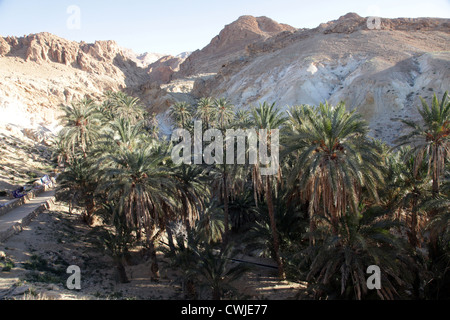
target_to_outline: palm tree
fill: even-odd
[[[436,239],[435,243],[431,243],[432,247],[429,256],[431,259],[429,265],[430,277],[425,288],[425,295],[431,299],[448,299],[450,292],[450,233],[450,164],[447,164],[446,172],[440,189],[441,195],[437,198],[430,198],[423,203],[423,209],[427,211],[434,211],[434,215],[427,223],[426,228],[430,233],[430,239]]]
[[[205,174],[205,170],[200,166],[193,166],[182,164],[174,168],[173,169],[173,176],[176,186],[177,199],[181,201],[181,210],[185,225],[188,228],[193,225],[194,221],[199,219],[199,214],[205,208],[204,200],[210,197],[210,192],[208,187],[207,178]]]
[[[233,198],[229,206],[230,212],[230,217],[232,228],[236,231],[243,227],[247,227],[256,220],[256,218],[258,211],[255,204],[252,192],[247,189],[242,192],[239,192],[236,197]]]
[[[103,204],[95,214],[100,216],[105,224],[104,231],[99,238],[99,239],[106,251],[112,258],[115,263],[120,283],[127,283],[129,282],[124,265],[124,261],[129,251],[129,247],[133,244],[135,240],[132,234],[132,230],[126,226],[126,221],[124,221],[124,217],[120,215],[116,207],[113,202]],[[107,227],[112,226],[113,228]]]
[[[225,134],[226,130],[232,125],[232,121],[234,117],[234,107],[226,98],[214,99],[213,106],[214,106],[211,118],[211,122],[217,127],[217,129],[221,130],[223,135]],[[229,230],[229,205],[230,190],[229,166],[225,162],[222,164],[218,164],[216,167],[220,174],[216,176],[218,176],[220,183],[218,190],[220,190],[221,198],[223,200],[224,208],[224,222],[225,226],[223,240],[225,244],[228,240]]]
[[[440,235],[442,238],[442,243],[446,244],[450,244],[450,164],[447,164],[446,172],[441,186],[441,190],[442,194],[439,198],[435,199],[427,199],[422,205],[424,209],[429,210],[435,210],[437,214],[428,222],[427,229],[431,232]]]
[[[316,291],[319,295],[327,294],[328,298],[332,297],[361,300],[369,294],[367,286],[367,267],[374,264],[381,269],[381,289],[376,290],[376,294],[382,299],[392,300],[402,295],[397,289],[398,287],[411,289],[417,272],[415,265],[400,240],[388,231],[396,225],[393,220],[386,218],[386,212],[378,207],[371,207],[358,214],[351,213],[340,217],[340,227],[337,234],[327,233],[324,240],[315,245],[316,249],[313,254],[311,267],[307,277],[307,282],[323,288]]]
[[[208,97],[204,98],[201,98],[198,103],[195,115],[200,119],[201,119],[205,126],[205,128],[209,129],[213,123],[211,123],[211,121],[213,114],[213,102],[212,98]]]
[[[409,147],[401,147],[398,152],[389,154],[386,159],[387,171],[388,169],[384,194],[389,195],[386,207],[398,210],[399,214],[402,211],[406,212],[406,222],[409,229],[408,236],[410,243],[413,247],[419,246],[420,244],[418,237],[420,233],[421,226],[419,217],[423,201],[429,197],[427,190],[430,181],[427,176],[427,164],[424,158],[419,168],[416,168],[414,156],[411,155]]]
[[[99,114],[98,109],[93,100],[85,98],[82,101],[72,103],[70,106],[62,106],[62,111],[65,113],[60,118],[64,127],[62,131],[66,145],[72,150],[72,154],[76,154],[76,148],[80,148],[83,155],[86,159],[87,155],[88,147],[93,143],[98,136]]]
[[[197,222],[195,226],[195,231],[198,235],[200,239],[204,242],[208,244],[212,244],[217,243],[221,241],[224,233],[224,224],[223,209],[217,202],[213,200],[205,204],[204,210],[200,214],[200,218]]]
[[[212,182],[212,187],[213,195],[217,196],[220,199],[223,206],[224,228],[223,241],[224,245],[229,239],[228,238],[230,231],[230,201],[235,201],[240,195],[246,191],[249,186],[247,182],[248,176],[248,165],[234,165],[225,163],[221,164],[216,164],[214,167],[210,168],[210,179]],[[227,150],[225,148],[224,157],[225,159]],[[237,156],[235,152],[235,157]]]
[[[199,277],[199,281],[205,286],[211,290],[211,295],[213,300],[220,300],[227,291],[233,291],[232,283],[236,280],[243,276],[243,275],[248,269],[245,265],[239,264],[231,267],[231,261],[233,253],[233,249],[232,245],[228,244],[217,252],[211,245],[205,245],[205,249],[200,251],[198,264],[195,270]]]
[[[145,114],[144,108],[141,103],[139,98],[133,97],[126,94],[122,92],[111,92],[106,95],[112,108],[115,115],[127,118],[133,123],[140,121],[144,119],[144,112]]]
[[[366,137],[368,130],[368,125],[356,112],[346,112],[344,102],[334,107],[327,103],[320,105],[318,109],[304,112],[305,118],[301,119],[291,117],[291,132],[286,139],[285,155],[294,152],[297,160],[292,172],[291,177],[299,182],[300,193],[304,201],[309,203],[310,227],[311,232],[315,228],[314,220],[315,214],[330,215],[333,230],[336,235],[340,217],[347,212],[347,206],[351,208],[350,212],[356,212],[363,188],[376,200],[378,199],[376,187],[383,181],[383,174],[380,153],[377,146]]]
[[[421,108],[417,107],[422,119],[422,123],[417,123],[412,121],[400,119],[406,125],[413,130],[407,134],[400,137],[398,146],[409,144],[413,147],[412,151],[416,158],[416,166],[419,166],[423,158],[427,156],[429,163],[428,171],[432,173],[432,188],[433,196],[437,197],[439,193],[440,179],[443,173],[446,161],[450,154],[450,100],[448,100],[448,92],[445,92],[440,103],[435,93],[433,97],[431,107],[427,103],[422,97],[420,97],[422,104]]]
[[[111,92],[104,95],[105,99],[97,107],[99,112],[102,116],[101,118],[105,123],[103,124],[105,124],[113,120],[114,120],[117,115],[116,111],[116,107],[112,97],[113,97],[113,93]]]
[[[56,137],[55,138],[52,145],[52,155],[56,160],[57,163],[59,167],[61,166],[66,167],[66,165],[70,163],[70,151],[64,138],[60,131]]]
[[[106,134],[103,136],[110,142],[105,144],[116,145],[121,148],[126,148],[130,150],[137,147],[145,141],[144,121],[133,123],[127,118],[120,117],[113,120],[110,124]]]
[[[163,249],[165,257],[169,258],[169,266],[177,269],[180,275],[178,279],[181,280],[182,290],[186,299],[196,299],[198,294],[196,286],[198,282],[196,269],[200,256],[199,246],[201,245],[201,240],[198,233],[194,230],[187,230],[187,236],[178,235],[176,239],[176,245],[169,250]]]
[[[261,133],[260,129],[266,129],[266,136],[264,140],[268,142],[272,137],[272,130],[281,128],[280,127],[284,124],[286,119],[276,107],[274,103],[270,105],[265,102],[257,107],[252,109],[252,119],[257,130],[257,134],[260,135]],[[275,213],[272,192],[272,182],[274,176],[265,175],[265,183],[254,183],[254,187],[257,191],[257,193],[264,192],[267,204],[270,220],[270,224],[273,241],[275,260],[277,262],[279,275],[283,280],[285,277],[283,263],[280,256],[280,250],[279,248],[280,244],[278,232],[276,226]],[[261,181],[262,179],[256,165],[254,172],[257,176],[252,181]],[[259,136],[259,140],[261,142],[263,137]],[[257,190],[261,187],[263,190]],[[267,151],[271,152],[273,151],[269,150]],[[278,175],[274,177],[279,177]]]
[[[103,169],[102,177],[99,189],[108,191],[109,201],[117,201],[118,209],[124,217],[129,227],[145,231],[152,260],[152,278],[156,280],[159,276],[159,269],[156,257],[155,243],[168,222],[176,217],[176,205],[173,200],[174,192],[177,189],[167,164],[170,156],[155,151],[151,146],[130,150],[126,149],[121,153],[108,155],[110,166]]]
[[[295,263],[297,268],[299,263],[293,261],[292,256],[299,252],[298,248],[303,246],[304,240],[308,225],[300,206],[291,202],[287,199],[290,195],[290,190],[281,187],[278,197],[275,197],[274,205],[277,230],[280,241],[280,250],[283,256],[283,268],[286,270],[289,264]],[[261,205],[255,222],[251,224],[251,228],[244,233],[245,252],[255,255],[265,257],[275,257],[274,250],[270,219],[267,205]],[[296,277],[298,276],[298,272],[296,272]],[[285,258],[290,255],[292,257]]]
[[[247,128],[251,128],[253,124],[251,117],[251,111],[249,110],[244,109],[240,109],[235,112],[235,116],[234,121],[236,127],[242,129]]]
[[[192,108],[188,103],[183,101],[184,102],[178,102],[172,105],[169,110],[169,115],[174,121],[177,126],[183,128],[187,126],[190,122],[192,119],[193,112]]]
[[[225,130],[230,124],[234,117],[234,106],[225,98],[221,98],[219,99],[215,99],[213,103],[213,117],[212,115],[213,124],[217,126],[221,130]]]
[[[85,207],[85,210],[83,214],[83,220],[89,224],[92,222],[92,217],[95,209],[94,194],[97,187],[97,181],[95,173],[95,167],[89,159],[74,157],[67,169],[57,177],[59,186],[62,190],[66,188],[70,190],[70,201],[69,206],[70,210],[74,205],[80,205]]]

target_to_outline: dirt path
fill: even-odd
[[[177,280],[177,272],[167,267],[161,254],[159,254],[161,278],[157,283],[150,281],[150,262],[143,259],[138,251],[132,251],[133,265],[126,265],[126,271],[131,283],[124,284],[118,283],[116,274],[111,258],[98,248],[100,234],[98,229],[86,226],[81,220],[79,214],[69,214],[67,206],[57,203],[52,208],[39,215],[21,232],[0,245],[0,253],[4,266],[9,262],[10,270],[4,271],[0,268],[0,299],[83,299],[118,299],[161,300],[183,299],[181,287]],[[290,299],[304,287],[299,284],[277,281],[276,271],[269,268],[257,268],[246,274],[235,286],[245,299]],[[65,272],[69,265],[78,265],[81,270],[81,290],[68,290],[65,283],[70,275]]]
[[[14,231],[19,231],[28,224],[40,208],[48,208],[53,201],[55,194],[55,190],[49,190],[38,195],[34,198],[28,201],[19,207],[16,208],[9,212],[4,215],[0,216],[0,241],[3,241],[12,235]]]

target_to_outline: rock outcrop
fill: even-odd
[[[0,124],[13,122],[26,128],[57,119],[57,106],[87,96],[98,100],[106,90],[123,90],[140,98],[150,111],[163,114],[174,101],[185,100],[195,104],[195,98],[207,96],[228,98],[237,106],[245,108],[263,101],[275,102],[282,108],[298,104],[318,104],[325,101],[335,104],[344,100],[350,109],[358,109],[370,123],[373,136],[391,143],[402,129],[396,118],[414,119],[418,117],[416,107],[420,103],[419,96],[429,100],[435,92],[439,97],[450,88],[450,19],[420,18],[379,19],[380,25],[373,25],[370,20],[350,12],[336,20],[321,24],[314,29],[297,29],[264,17],[243,16],[227,26],[203,49],[173,57],[150,54],[137,55],[111,41],[98,41],[92,44],[69,41],[47,33],[34,34],[23,37],[0,37]]]
[[[228,25],[204,48],[193,52],[180,67],[180,71],[175,77],[186,77],[198,74],[214,73],[219,71],[223,65],[245,54],[246,47],[251,44],[271,37],[281,32],[293,32],[297,29],[285,24],[280,24],[266,17],[242,16],[236,21]]]
[[[167,56],[165,54],[153,53],[146,52],[142,54],[138,54],[133,51],[130,49],[126,48],[122,48],[123,51],[126,57],[135,62],[138,66],[142,68],[146,68],[151,64],[155,62],[165,56]]]
[[[160,84],[164,83],[168,83],[172,80],[172,76],[174,73],[179,71],[180,66],[186,59],[182,57],[176,57],[168,55],[170,56],[165,56],[153,63],[148,66],[148,71],[150,78],[150,82],[155,82]]]
[[[126,90],[139,96],[141,86],[151,80],[146,70],[137,66],[135,62],[128,58],[120,47],[113,41],[98,41],[92,44],[69,41],[48,33],[40,33],[22,37],[0,37],[0,122],[19,124],[25,127],[34,125],[41,122],[54,122],[58,115],[57,108],[62,103],[68,104],[75,99],[79,99],[85,96],[93,98],[100,98],[106,90]]]
[[[322,102],[337,103],[344,100],[350,109],[357,108],[370,123],[373,136],[392,143],[402,128],[395,118],[414,119],[418,117],[416,106],[420,104],[419,95],[429,100],[434,93],[442,97],[443,92],[450,89],[450,19],[434,19],[430,18],[410,19],[381,19],[380,29],[368,27],[367,19],[351,13],[333,21],[323,24],[313,29],[301,29],[295,32],[280,32],[271,37],[246,45],[246,54],[225,64],[215,75],[197,80],[192,93],[198,98],[204,96],[227,97],[236,105],[244,108],[264,101],[275,102],[282,108],[299,104],[308,104],[317,105]]]

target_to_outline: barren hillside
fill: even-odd
[[[283,33],[247,46],[246,55],[228,63],[214,76],[196,82],[193,92],[195,96],[226,96],[236,105],[244,107],[263,101],[276,102],[281,107],[303,104],[316,105],[327,100],[334,104],[342,100],[351,108],[356,108],[370,121],[374,136],[390,142],[397,136],[400,125],[392,120],[397,117],[416,118],[416,106],[420,103],[419,96],[426,98],[432,97],[433,91],[440,96],[450,88],[450,19],[382,19],[381,29],[371,29],[367,28],[367,19],[354,14],[348,14],[336,20],[323,24],[316,28]]]

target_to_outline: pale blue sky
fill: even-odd
[[[450,0],[373,0],[369,1],[359,0],[229,0],[225,1],[205,0],[164,0],[160,1],[122,0],[0,0],[0,36],[10,35],[21,36],[46,31],[70,40],[92,42],[96,40],[115,40],[122,46],[133,49],[136,53],[151,52],[174,54],[203,48],[227,24],[232,22],[242,15],[267,16],[281,23],[286,23],[298,28],[306,27],[311,28],[350,12],[355,12],[362,16],[379,16],[388,18],[405,17],[435,17],[450,18]],[[80,8],[80,29],[71,29],[66,26],[70,15],[67,10],[72,4]]]

